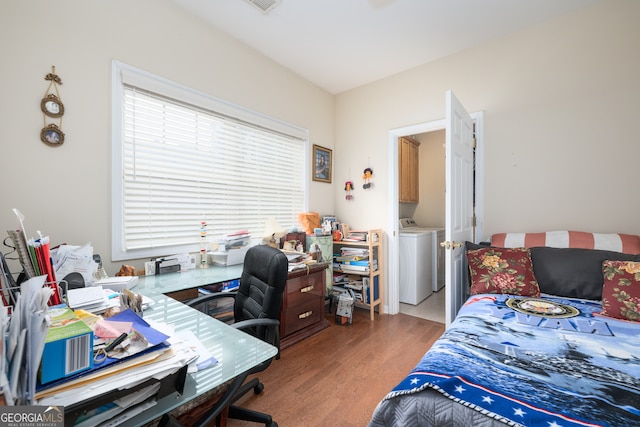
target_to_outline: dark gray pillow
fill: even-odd
[[[530,249],[534,273],[542,293],[575,298],[595,300],[601,300],[603,283],[602,263],[606,260],[627,261],[640,261],[640,255],[634,255],[611,251],[589,249],[573,248],[531,247]]]

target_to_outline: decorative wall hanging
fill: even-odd
[[[313,144],[313,180],[316,181],[331,183],[332,159],[332,150]]]
[[[365,168],[363,174],[363,181],[364,179],[363,189],[368,189],[372,187],[372,180],[373,172],[371,168]]]
[[[346,192],[346,200],[349,201],[353,199],[352,193],[353,187],[353,182],[351,181],[347,181],[346,180],[344,189]]]
[[[64,113],[64,106],[61,100],[58,88],[58,84],[62,84],[60,77],[55,74],[55,66],[52,66],[52,71],[45,76],[45,80],[51,81],[41,101],[40,106],[43,113],[43,118],[44,126],[40,133],[40,137],[43,143],[55,147],[63,144],[65,136],[61,129],[62,123],[62,117]],[[58,120],[58,124],[48,122],[48,118]]]

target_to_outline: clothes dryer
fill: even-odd
[[[423,261],[432,264],[428,268],[432,275],[431,283],[433,292],[437,292],[444,287],[445,282],[444,249],[440,244],[444,241],[445,233],[445,229],[440,227],[421,227],[411,218],[401,218],[399,222],[400,236],[407,233],[433,233],[433,237],[431,241],[431,248],[428,252],[430,259]],[[400,250],[400,255],[402,258],[402,250]],[[404,262],[401,259],[400,266]]]
[[[430,231],[421,231],[413,228],[409,230],[400,230],[399,237],[399,302],[417,305],[433,293],[433,265],[432,256],[434,233]]]

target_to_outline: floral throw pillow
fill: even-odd
[[[484,293],[494,293],[536,297],[540,297],[540,289],[534,274],[530,252],[528,248],[501,248],[490,247],[467,251],[467,258],[472,282],[470,291],[472,295]]]
[[[640,321],[640,262],[626,261],[611,261],[607,260],[603,262],[603,274],[604,278],[602,302],[603,308],[600,314],[607,316],[625,320]]]

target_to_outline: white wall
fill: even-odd
[[[640,179],[640,145],[634,127],[639,112],[640,88],[640,54],[637,45],[640,38],[640,2],[633,0],[607,0],[581,11],[341,94],[336,97],[336,158],[334,175],[340,180],[350,178],[358,181],[363,168],[369,165],[375,171],[375,188],[365,191],[357,184],[352,203],[336,192],[336,214],[344,221],[360,228],[388,227],[388,130],[444,119],[445,91],[451,89],[470,112],[485,111],[485,235],[502,231],[534,231],[568,229],[600,232],[615,231],[640,234],[640,198],[635,197],[635,185]]]
[[[417,135],[417,140],[421,142],[419,149],[419,162],[420,166],[419,187],[419,193],[420,201],[417,205],[415,213],[413,217],[420,226],[445,228],[445,150],[444,146],[446,137],[444,129]]]
[[[311,143],[334,149],[334,97],[237,41],[208,27],[173,3],[165,0],[107,1],[68,0],[57,2],[42,0],[9,0],[3,2],[0,17],[0,50],[2,54],[0,89],[4,101],[0,105],[0,138],[2,198],[0,205],[0,231],[18,227],[11,208],[19,208],[26,217],[26,230],[35,237],[37,229],[50,235],[53,243],[83,244],[89,241],[104,258],[108,274],[114,274],[120,266],[109,262],[111,250],[110,179],[110,106],[111,60],[116,59],[242,106],[309,129]],[[43,125],[40,101],[48,85],[44,78],[53,64],[63,83],[59,90],[65,107],[62,129],[66,136],[64,145],[51,149],[38,138]],[[311,194],[310,211],[333,212],[333,184],[310,182]],[[130,262],[139,267],[142,261]]]

